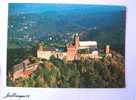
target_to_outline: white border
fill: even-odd
[[[47,1],[41,0],[1,0],[0,3],[0,70],[0,100],[1,100],[1,97],[5,96],[8,92],[20,94],[28,94],[32,95],[28,98],[28,100],[76,100],[110,100],[136,100],[136,81],[135,77],[136,65],[135,61],[136,57],[136,47],[134,46],[135,44],[135,36],[136,38],[135,32],[136,34],[135,25],[135,20],[136,16],[135,11],[136,8],[134,4],[136,3],[132,0],[45,0]],[[9,1],[11,3],[65,3],[84,4],[91,4],[110,5],[123,5],[127,7],[127,16],[126,35],[126,67],[125,65],[126,73],[126,88],[116,89],[68,89],[40,88],[20,88],[6,87],[6,62],[6,58],[7,38],[7,27],[8,5]],[[14,98],[8,98],[10,99],[5,99],[8,100],[19,100]],[[27,98],[22,98],[22,100],[27,100],[27,99]]]

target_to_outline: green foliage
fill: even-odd
[[[30,87],[50,87],[54,88],[58,87],[63,88],[104,88],[113,88],[124,87],[125,85],[125,77],[123,69],[124,71],[124,66],[119,66],[115,64],[118,63],[120,64],[121,63],[117,60],[121,58],[105,58],[102,60],[87,59],[85,60],[83,59],[79,61],[67,61],[58,59],[52,56],[50,60],[51,61],[46,61],[46,60],[39,64],[39,66],[38,70],[34,71],[32,75],[28,78],[23,80],[24,79],[18,80],[18,81],[15,86]]]

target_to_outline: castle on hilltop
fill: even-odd
[[[52,48],[47,48],[41,43],[40,43],[38,48],[37,51],[37,58],[43,59],[47,59],[48,60],[53,56],[60,59],[67,59],[65,60],[70,61],[79,60],[83,58],[84,59],[89,59],[87,58],[96,59],[100,59],[102,58],[99,53],[98,50],[97,46],[97,42],[95,41],[80,41],[80,38],[78,34],[77,33],[74,37],[74,43],[68,44],[66,46],[66,50],[64,51],[60,51],[56,49]],[[13,79],[12,79],[13,81],[18,78],[23,77],[21,78],[26,78],[30,76],[31,75],[33,71],[37,70],[37,69],[39,66],[39,62],[31,63],[30,59],[26,58],[22,60],[22,62],[14,66],[14,70]],[[107,45],[105,51],[105,57],[112,57],[112,55],[110,49],[110,45]],[[82,52],[82,50],[84,51],[84,50],[88,52]]]
[[[64,58],[69,61],[78,60],[80,60],[82,56],[82,58],[91,58],[98,59],[100,58],[97,46],[97,42],[95,41],[80,41],[80,38],[78,34],[77,33],[74,37],[74,43],[68,44],[67,43],[66,50],[67,51],[61,51],[54,49],[50,49],[44,48],[44,46],[40,44],[38,49],[37,52],[37,58],[45,59],[49,60],[51,56],[53,56],[60,59],[64,59]],[[84,50],[86,49],[91,51],[88,53],[79,53],[80,50]],[[109,47],[108,47],[107,51],[108,50],[107,52],[109,52]]]

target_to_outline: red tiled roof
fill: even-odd
[[[22,78],[23,76],[24,78],[27,77],[32,74],[32,71],[30,70],[25,70],[25,71],[20,73]]]
[[[76,46],[72,44],[70,44],[69,46],[68,44],[68,48],[76,48]]]

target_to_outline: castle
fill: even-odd
[[[82,58],[86,58],[86,57],[90,58],[94,58],[98,59],[99,57],[99,53],[97,47],[97,42],[95,41],[80,41],[80,38],[78,34],[76,34],[74,38],[74,43],[68,44],[66,47],[66,51],[61,52],[63,51],[53,50],[54,49],[49,50],[43,47],[43,45],[39,45],[39,47],[37,51],[37,58],[45,59],[49,60],[51,56],[53,56],[60,59],[64,59],[64,58],[69,61],[78,60],[82,57]],[[90,50],[92,51],[86,54],[82,54],[77,51],[83,50],[85,49],[89,49],[88,50],[92,49]]]
[[[99,54],[97,47],[97,42],[95,41],[80,41],[80,38],[78,34],[76,34],[74,38],[74,43],[68,44],[67,43],[66,50],[64,51],[60,51],[56,49],[50,48],[45,48],[41,42],[37,51],[37,58],[43,59],[47,59],[48,60],[53,56],[60,59],[66,59],[68,61],[80,60],[82,58],[86,59],[87,58],[95,59],[99,59],[102,57]],[[37,69],[39,66],[39,62],[36,62],[32,64],[31,63],[29,59],[24,59],[22,62],[14,66],[14,71],[15,71],[13,75],[13,79],[12,79],[13,81],[18,78],[23,77],[21,78],[26,78],[30,76],[31,75],[33,71],[37,70]],[[107,45],[105,51],[106,57],[112,57],[112,55],[110,49],[110,45]],[[90,51],[86,53],[84,52],[78,52],[81,50],[85,50],[89,51],[88,50]],[[10,78],[10,75],[9,76]]]

